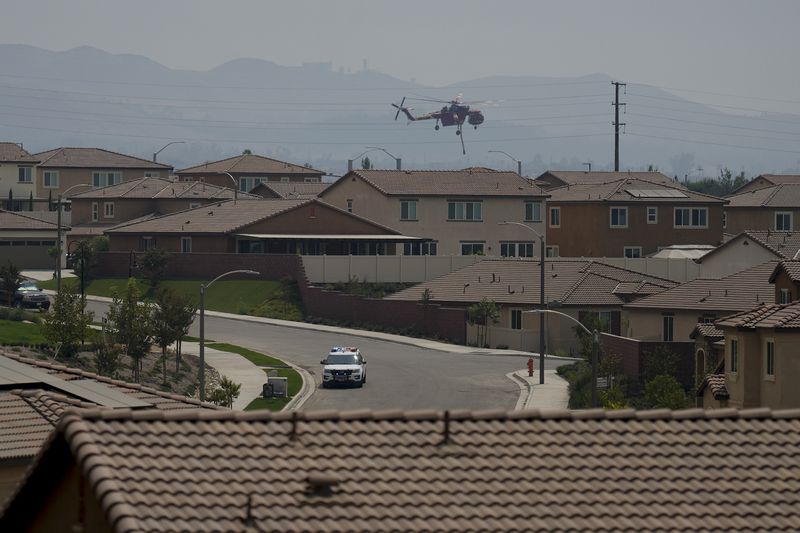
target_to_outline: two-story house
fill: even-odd
[[[562,257],[643,257],[658,252],[660,248],[678,244],[703,244],[718,245],[722,240],[723,206],[727,201],[714,196],[693,192],[680,187],[633,177],[627,177],[605,182],[592,181],[567,185],[550,189],[547,210],[547,242]]]
[[[800,184],[800,175],[780,174],[763,174],[755,177],[744,185],[733,191],[732,195],[734,195],[780,184]]]
[[[640,179],[672,187],[684,188],[681,183],[660,172],[652,171],[644,171],[636,172],[626,171],[622,172],[616,171],[570,171],[550,170],[543,173],[535,179],[534,183],[547,190],[570,185],[592,183],[601,184],[625,178]]]
[[[736,234],[744,231],[753,230],[785,232],[795,231],[795,226],[800,227],[800,183],[781,183],[759,188],[755,188],[727,197],[728,203],[725,207],[725,223],[724,228],[726,232]]]
[[[93,187],[103,187],[145,177],[158,177],[167,178],[173,170],[172,166],[98,148],[78,148],[62,147],[33,155],[40,161],[36,169],[36,189],[42,198],[55,197],[68,191],[68,196],[87,190],[77,185],[89,185]]]
[[[34,179],[35,166],[40,160],[29,153],[19,144],[11,142],[0,142],[0,203],[5,209],[13,211],[20,210],[29,203],[31,196],[37,197]]]
[[[304,183],[320,183],[325,173],[308,166],[299,165],[277,160],[259,155],[246,153],[241,155],[199,165],[177,171],[176,173],[181,181],[202,181],[224,187],[238,187],[240,191],[249,192],[262,182]]]
[[[320,198],[326,202],[407,234],[425,238],[428,242],[408,243],[402,249],[403,255],[467,255],[478,254],[514,257],[532,257],[540,255],[538,235],[544,235],[544,208],[547,194],[517,173],[495,171],[487,169],[467,169],[458,171],[357,170],[349,172],[321,193]],[[506,221],[523,223],[531,229],[514,225],[498,225]]]

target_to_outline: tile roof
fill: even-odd
[[[183,169],[175,172],[179,175],[188,174],[204,174],[229,172],[233,174],[275,174],[288,175],[292,174],[321,175],[325,173],[313,168],[294,164],[254,154],[245,154],[212,162],[207,162],[203,164]]]
[[[450,412],[184,413],[175,417],[168,413],[125,414],[120,412],[72,411],[63,418],[55,440],[34,465],[33,471],[0,520],[6,530],[22,529],[25,514],[35,513],[42,499],[43,472],[55,461],[71,457],[113,531],[585,531],[608,530],[654,531],[700,529],[711,526],[723,530],[797,530],[800,514],[800,410],[693,410],[681,411],[588,411]]]
[[[707,374],[705,377],[697,392],[697,396],[702,396],[706,387],[710,388],[712,395],[715,400],[726,400],[730,397],[727,388],[724,374]]]
[[[0,230],[42,230],[57,231],[57,224],[39,219],[25,214],[21,212],[13,212],[0,209]]]
[[[660,172],[633,172],[595,171],[591,172],[581,171],[559,171],[551,170],[545,172],[536,179],[545,178],[549,174],[568,184],[608,182],[630,178],[639,179],[683,189],[682,183],[678,182]]]
[[[304,199],[317,198],[326,189],[332,184],[330,183],[304,183],[296,182],[292,183],[270,182],[263,182],[251,190],[252,194],[259,194],[260,197],[264,195],[259,193],[259,189],[264,189],[267,195],[271,192],[275,197],[287,199]]]
[[[787,183],[800,183],[800,175],[792,174],[763,174],[752,179],[764,178],[774,184]]]
[[[717,339],[724,338],[724,334],[723,330],[719,329],[715,324],[711,323],[698,323],[693,331],[690,335],[690,338],[694,339],[699,336],[711,339]]]
[[[195,181],[184,182],[152,177],[144,177],[138,179],[94,189],[71,196],[72,199],[128,198],[137,199],[233,199],[235,190],[229,187],[221,187],[203,182]],[[238,199],[260,199],[260,196],[242,192],[238,192]]]
[[[794,209],[800,206],[800,183],[797,182],[793,183],[782,183],[733,195],[726,198],[730,201],[727,208],[755,207],[778,208],[787,208]]]
[[[800,260],[783,260],[778,263],[775,268],[769,279],[770,283],[774,283],[778,273],[785,272],[792,282],[800,282]]]
[[[732,237],[724,241],[724,243],[701,257],[694,260],[699,264],[706,260],[713,257],[717,254],[725,251],[746,239],[750,240],[775,254],[777,258],[791,259],[800,253],[800,232],[784,232],[751,230],[747,230]]]
[[[755,304],[774,301],[774,288],[769,282],[769,277],[778,262],[770,261],[723,278],[715,279],[698,278],[650,296],[646,296],[625,305],[626,308],[645,309],[679,309],[705,311],[721,311],[736,312],[751,308]]]
[[[718,327],[732,327],[740,329],[753,329],[757,328],[778,329],[796,329],[800,328],[800,301],[796,301],[788,304],[772,304],[753,307],[743,312],[726,317],[715,322]]]
[[[387,296],[388,300],[420,300],[424,291],[430,289],[433,301],[456,303],[473,303],[485,297],[499,304],[518,304],[539,305],[540,284],[540,264],[537,260],[488,258],[448,274]],[[671,281],[587,260],[564,260],[553,258],[545,261],[545,297],[548,302],[558,301],[565,305],[620,305],[624,300],[621,296],[635,294],[628,292],[644,281],[643,289],[646,293],[656,286],[662,290],[677,285]],[[626,283],[619,292],[614,292],[621,283]]]
[[[476,196],[509,196],[542,197],[548,195],[543,190],[515,172],[487,170],[466,169],[457,171],[357,170],[351,171],[385,195]],[[333,188],[352,173],[350,173],[332,185]]]
[[[45,168],[106,168],[110,169],[121,168],[165,170],[172,170],[172,166],[147,160],[99,148],[81,148],[63,147],[35,154],[41,161],[39,166]]]
[[[657,204],[723,204],[727,201],[721,198],[688,190],[675,185],[666,185],[658,182],[637,178],[625,178],[602,182],[596,181],[580,182],[553,188],[547,191],[551,196],[548,202],[616,202],[620,203]]]
[[[0,162],[13,163],[38,163],[39,159],[23,149],[21,145],[11,142],[0,142]]]

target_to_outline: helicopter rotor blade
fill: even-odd
[[[393,106],[397,108],[396,117],[395,115],[395,119],[396,121],[399,116],[399,114],[401,111],[406,98],[404,96],[399,106],[395,104],[392,104]]]

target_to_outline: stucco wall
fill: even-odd
[[[800,207],[792,209],[788,208],[744,207],[726,208],[727,218],[727,223],[725,231],[732,234],[737,234],[746,230],[760,230],[764,231],[768,230],[775,231],[775,212],[788,212],[792,213],[793,231],[800,229]]]
[[[31,192],[37,198],[37,190],[35,186],[35,173],[34,164],[21,164],[14,162],[10,163],[4,162],[0,162],[0,199],[7,201],[9,190],[11,190],[14,200],[29,200]],[[19,183],[19,166],[31,167],[32,183]]]

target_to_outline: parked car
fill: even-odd
[[[32,281],[24,281],[14,294],[13,303],[14,307],[29,308],[47,310],[50,308],[50,298]]]
[[[333,347],[325,360],[320,361],[323,366],[323,375],[322,388],[332,385],[354,385],[361,388],[366,382],[366,361],[363,355],[357,347]]]

